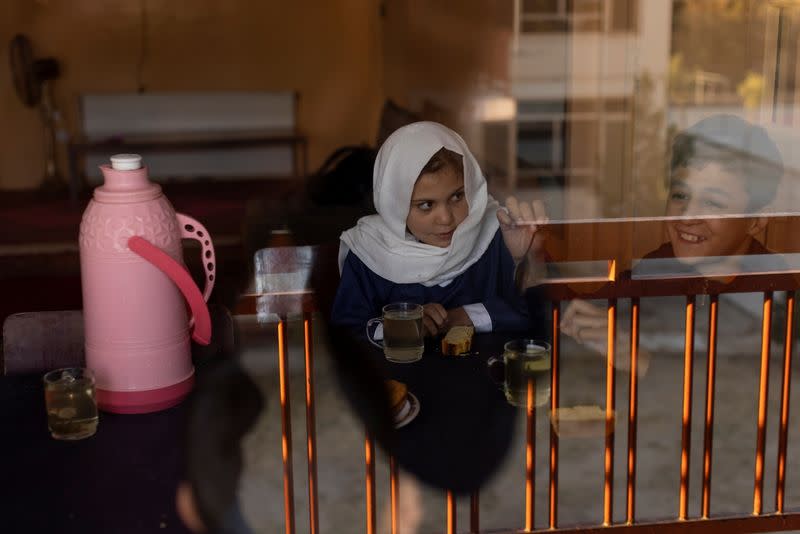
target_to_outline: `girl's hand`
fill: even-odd
[[[546,214],[543,203],[539,200],[535,200],[531,203],[519,202],[515,197],[511,196],[506,199],[506,207],[497,210],[497,215],[504,241],[518,269],[514,276],[519,289],[523,290],[537,284],[542,274],[542,263],[544,255],[544,235],[541,229],[541,225],[546,224],[549,220]]]
[[[505,208],[498,209],[497,216],[505,243],[515,262],[519,262],[527,255],[531,259],[540,259],[543,248],[544,237],[539,226],[548,222],[543,202],[536,200],[530,203],[518,201],[513,195],[507,198]]]
[[[422,323],[425,336],[435,336],[447,326],[448,313],[442,305],[438,303],[429,303],[424,305],[423,306],[423,316]]]
[[[467,313],[463,307],[454,308],[447,311],[447,315],[446,328],[448,329],[455,326],[473,326],[472,321]]]

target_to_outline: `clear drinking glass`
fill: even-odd
[[[404,302],[399,302],[386,305],[382,309],[382,317],[369,320],[367,324],[367,337],[375,345],[383,349],[386,359],[396,363],[408,363],[415,362],[421,359],[424,351],[424,334],[422,326],[423,308],[420,304]],[[383,340],[381,345],[369,337],[369,328],[377,322],[382,323],[383,327]]]
[[[490,368],[497,366],[503,366],[503,380],[498,382],[505,395],[508,402],[514,406],[525,407],[527,403],[528,382],[532,382],[535,389],[534,405],[538,407],[546,404],[549,400],[551,391],[550,386],[551,348],[550,344],[544,341],[529,339],[516,339],[507,342],[504,346],[504,352],[502,357],[491,357],[487,363]]]
[[[49,429],[53,438],[64,440],[77,440],[92,436],[96,432],[98,421],[98,414],[95,393],[95,381],[93,373],[89,369],[76,367],[53,370],[44,375],[45,400]]]

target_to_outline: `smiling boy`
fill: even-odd
[[[670,187],[665,215],[680,218],[667,221],[666,230],[670,241],[645,257],[676,257],[683,263],[700,267],[710,261],[719,262],[722,256],[733,262],[737,256],[752,254],[765,254],[770,252],[755,238],[766,228],[767,218],[758,214],[773,200],[783,173],[782,159],[778,148],[763,129],[733,115],[714,115],[699,122],[677,136],[673,144]]]
[[[766,228],[767,218],[763,216],[764,209],[774,198],[783,174],[782,158],[778,149],[765,130],[733,115],[717,114],[702,120],[678,135],[673,142],[670,170],[670,187],[665,213],[669,218],[665,224],[668,241],[643,257],[646,259],[675,258],[689,270],[713,276],[714,271],[736,272],[742,256],[772,253],[755,237]],[[580,342],[605,347],[606,331],[606,309],[580,300],[571,301],[561,318],[561,331]],[[735,285],[736,277],[728,277],[722,282]]]

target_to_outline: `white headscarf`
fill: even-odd
[[[487,184],[479,165],[461,137],[456,133],[440,124],[432,122],[417,122],[398,129],[385,142],[378,153],[373,174],[374,201],[378,214],[361,218],[356,226],[342,233],[339,254],[340,273],[348,250],[352,251],[368,268],[378,275],[394,283],[419,283],[429,287],[444,284],[461,274],[480,259],[493,239],[499,225],[495,214],[499,205],[487,192]],[[465,196],[470,212],[456,229],[449,246],[445,248],[429,245],[418,241],[407,232],[406,225],[414,185],[421,171],[435,153],[444,147],[463,156]]]

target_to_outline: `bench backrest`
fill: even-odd
[[[227,139],[256,131],[294,132],[296,128],[297,94],[290,91],[230,91],[226,92],[185,92],[85,94],[80,97],[80,120],[83,136],[89,143],[117,139],[163,139],[167,136],[201,135],[205,138]],[[269,175],[288,176],[293,172],[293,147],[287,145],[244,147],[229,146],[216,148],[140,150],[154,178],[215,177],[252,177]],[[107,162],[109,154],[90,151],[85,157],[85,173],[91,182],[99,181],[98,165]]]

